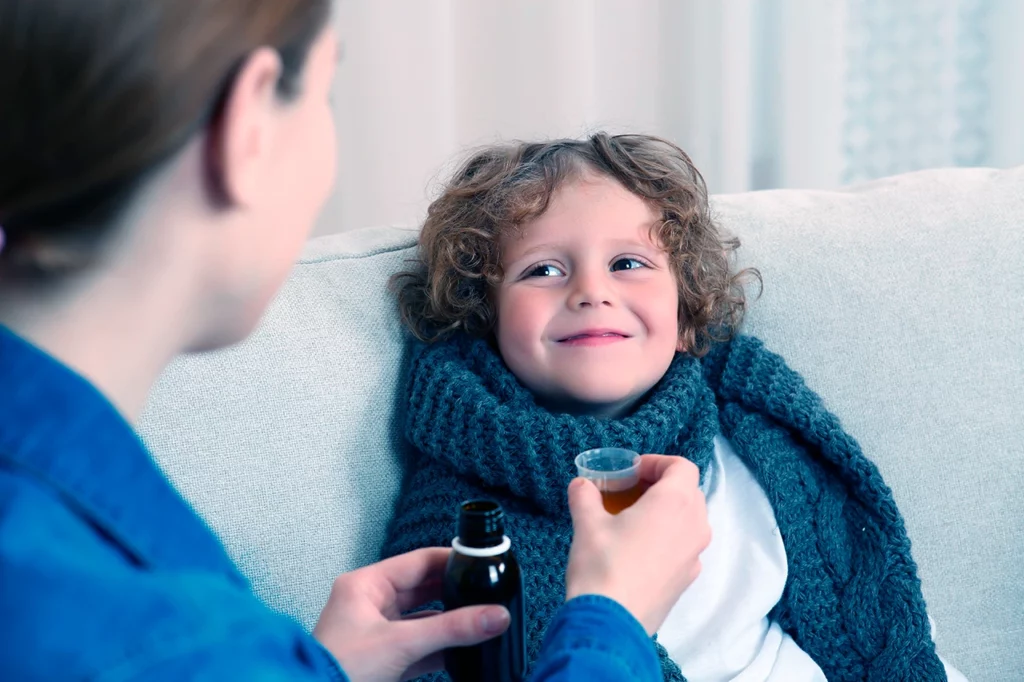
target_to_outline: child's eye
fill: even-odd
[[[564,276],[564,272],[555,266],[550,264],[541,264],[533,268],[526,272],[525,277],[549,277]]]
[[[626,257],[617,260],[612,264],[611,269],[613,272],[617,271],[637,269],[649,267],[648,265],[639,259]]]

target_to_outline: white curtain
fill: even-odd
[[[341,0],[335,17],[346,51],[337,79],[340,170],[336,193],[318,230],[325,233],[379,224],[417,224],[451,160],[466,148],[499,140],[575,136],[597,129],[650,132],[671,138],[691,154],[715,193],[777,187],[828,187],[920,168],[950,165],[1014,165],[1024,161],[1024,0]]]

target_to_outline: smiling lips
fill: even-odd
[[[599,346],[612,344],[631,338],[628,334],[616,330],[597,329],[593,330],[586,330],[558,340],[558,344],[573,346]]]

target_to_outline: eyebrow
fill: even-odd
[[[548,242],[536,245],[517,255],[512,262],[517,262],[527,258],[536,252],[547,250],[564,250],[569,242]],[[632,239],[620,239],[609,242],[616,248],[628,249],[637,247],[648,250],[652,249],[659,252],[665,250],[659,247],[654,241],[647,243]]]
[[[515,261],[518,261],[527,258],[536,252],[550,249],[557,250],[563,248],[564,244],[543,243],[528,249],[522,253],[516,255]]]

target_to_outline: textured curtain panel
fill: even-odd
[[[376,224],[415,223],[420,219],[444,164],[464,148],[504,139],[579,135],[597,128],[651,132],[671,138],[692,153],[714,193],[781,187],[827,187],[927,167],[958,165],[1008,166],[1024,163],[1024,8],[1022,0],[518,0],[343,0],[335,17],[347,49],[338,75],[339,189],[320,226],[321,234]]]
[[[847,69],[845,79],[844,180],[859,180],[929,167],[996,165],[1009,144],[1017,144],[1015,162],[1024,161],[1019,136],[1003,137],[997,110],[1018,105],[1024,61],[1019,54],[1016,64],[1002,63],[1009,25],[1016,43],[1024,31],[1024,17],[1019,0],[903,0],[899,3],[882,0],[850,0],[847,36]],[[1022,127],[1019,117],[1011,132]]]

